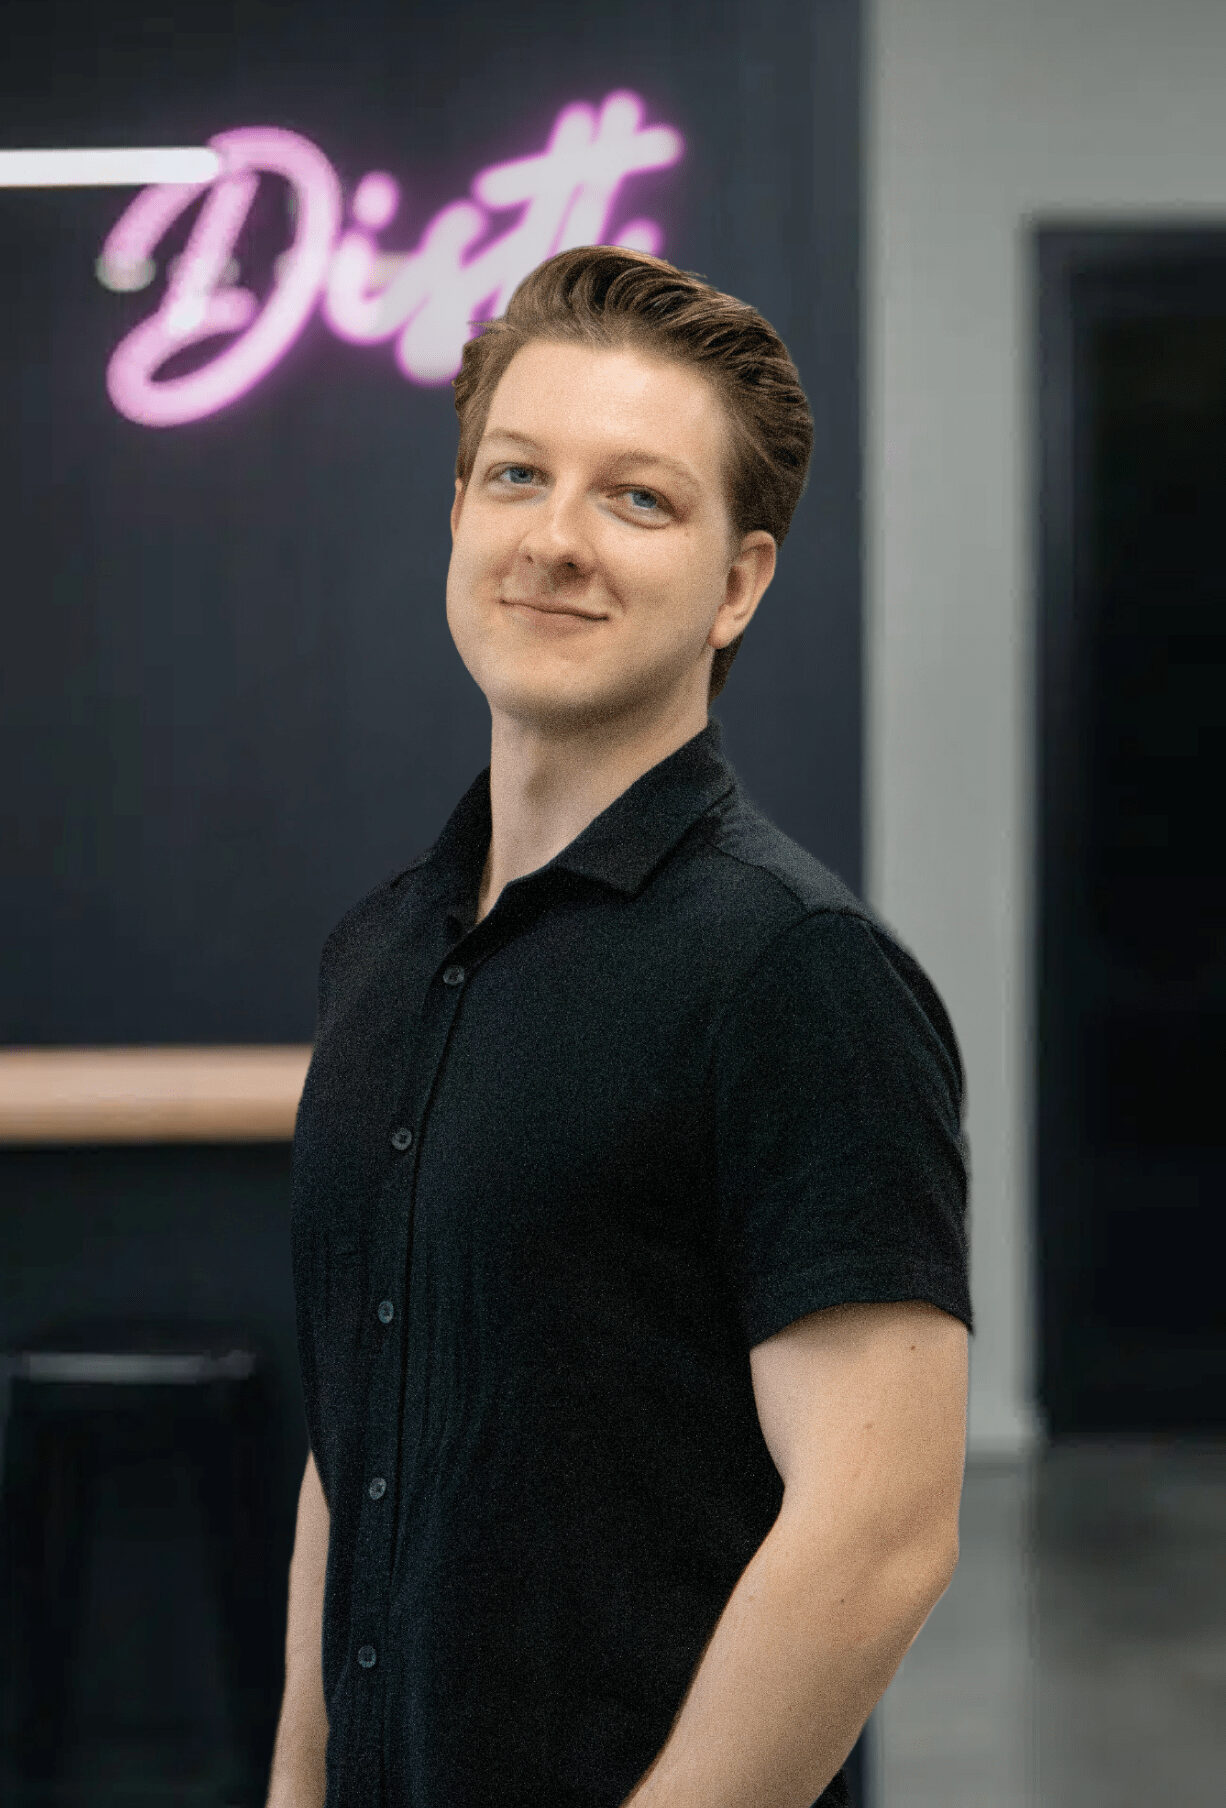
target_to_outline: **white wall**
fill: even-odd
[[[1043,1432],[1035,1408],[1033,957],[1035,926],[1032,505],[1031,312],[1028,230],[1032,216],[1226,217],[1226,0],[866,0],[866,789],[865,896],[912,946],[948,1003],[966,1060],[972,1167],[972,1292],[978,1326],[971,1347],[970,1453],[1022,1452]]]

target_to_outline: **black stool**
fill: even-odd
[[[212,1327],[129,1320],[121,1324],[80,1321],[53,1329],[0,1356],[0,1672],[3,1682],[4,1742],[10,1776],[5,1799],[40,1799],[65,1775],[72,1718],[71,1682],[84,1608],[83,1586],[94,1499],[104,1471],[169,1456],[188,1472],[200,1511],[231,1739],[226,1785],[230,1801],[263,1802],[279,1703],[282,1664],[276,1591],[285,1580],[271,1575],[268,1457],[275,1450],[266,1357],[248,1336]]]

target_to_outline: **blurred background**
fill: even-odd
[[[0,1800],[76,1804],[261,1802],[278,1706],[292,1519],[306,1449],[288,1272],[289,1136],[313,1032],[319,947],[347,906],[425,849],[488,754],[488,712],[449,641],[442,608],[456,424],[448,380],[468,321],[561,242],[638,242],[756,304],[785,336],[817,417],[813,471],[772,587],[716,707],[729,757],[755,801],[882,913],[929,972],[950,1009],[966,1064],[975,1332],[959,1569],[868,1723],[850,1767],[858,1808],[1209,1808],[1226,1766],[1226,1325],[1212,1225],[1222,1208],[1226,904],[1219,780],[1226,707],[1226,11],[1213,0],[702,0],[424,4],[8,2],[2,17],[0,151],[228,145],[248,174],[64,171],[0,158],[0,525],[4,543],[0,880]]]

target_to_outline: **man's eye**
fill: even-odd
[[[524,487],[525,482],[530,484],[536,475],[535,468],[523,465],[511,465],[503,467],[494,473],[496,478],[509,480],[513,487]]]
[[[645,489],[630,489],[626,494],[634,509],[638,512],[655,512],[661,508],[660,500],[655,493]]]

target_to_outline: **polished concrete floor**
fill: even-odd
[[[905,1658],[873,1717],[875,1773],[870,1808],[1219,1808],[1226,1802],[1226,1441],[1098,1439],[1057,1443],[1021,1464],[969,1464],[964,1484],[958,1572]]]

